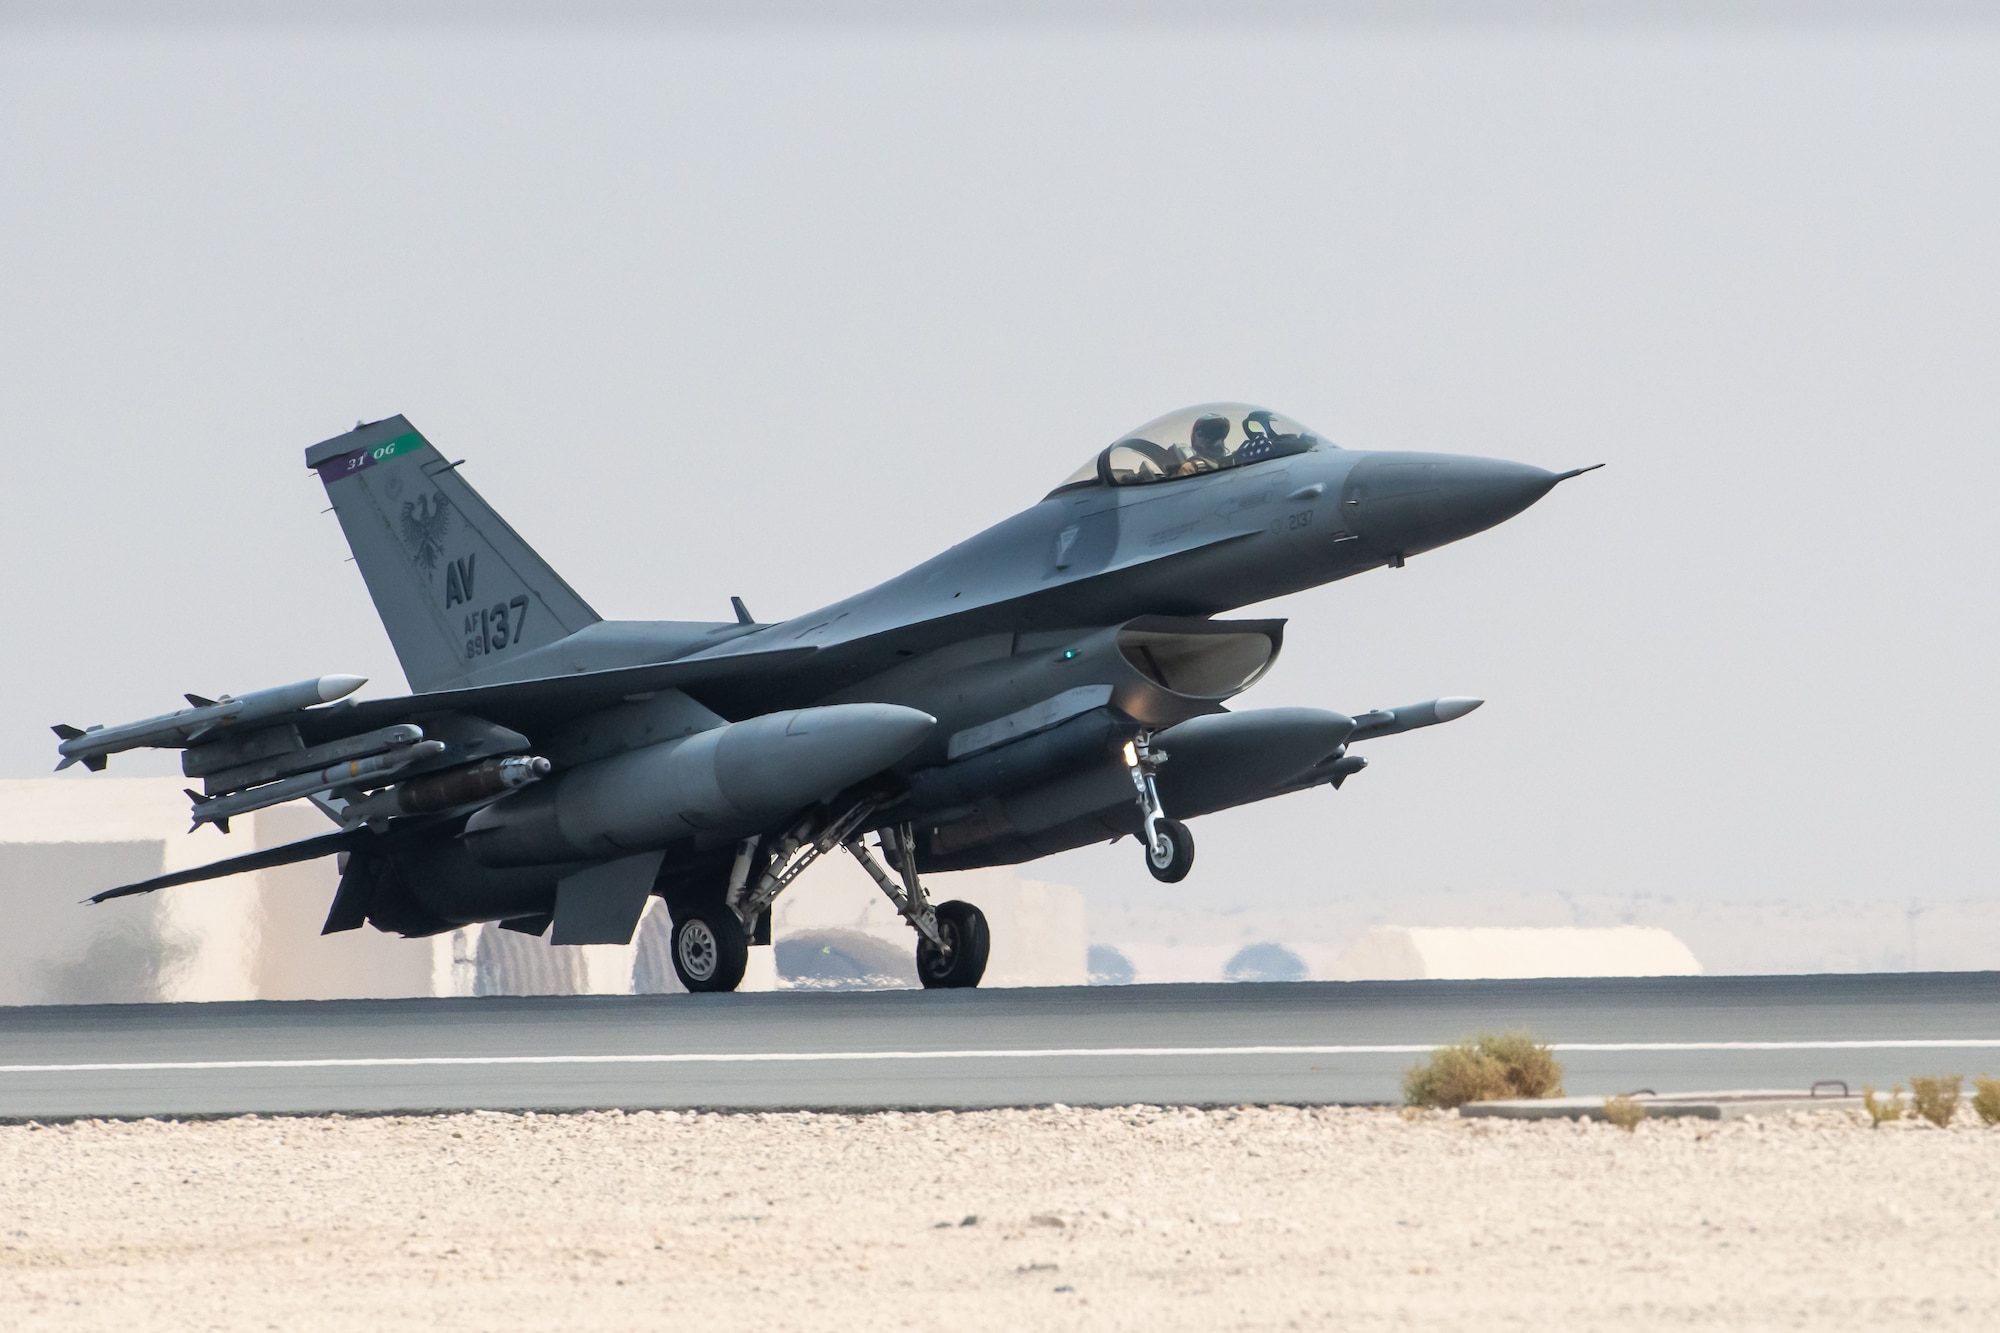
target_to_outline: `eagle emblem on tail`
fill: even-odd
[[[432,576],[443,553],[443,541],[449,526],[449,503],[440,492],[401,504],[401,527],[402,537],[416,564]]]

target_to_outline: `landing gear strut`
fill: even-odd
[[[1143,732],[1125,746],[1124,757],[1135,791],[1135,799],[1143,818],[1143,837],[1147,868],[1156,880],[1167,883],[1179,882],[1190,872],[1194,858],[1194,842],[1186,823],[1167,817],[1161,804],[1155,779],[1155,771],[1169,756],[1151,745],[1151,732]]]
[[[812,814],[774,841],[765,858],[762,838],[747,839],[740,845],[720,907],[689,914],[675,923],[674,967],[689,990],[732,990],[741,981],[747,956],[747,926],[769,910],[775,898],[814,861],[838,845],[853,855],[918,935],[917,970],[925,988],[975,987],[984,974],[991,940],[983,913],[974,905],[956,900],[932,906],[916,870],[914,832],[908,823],[879,832],[880,852],[897,867],[895,877],[863,842],[862,828],[876,806],[861,800],[831,819]]]
[[[985,970],[991,941],[983,913],[973,904],[955,900],[932,906],[916,870],[913,828],[907,823],[880,832],[879,843],[883,856],[894,861],[901,881],[897,882],[857,835],[846,840],[844,845],[919,936],[917,947],[917,970],[924,988],[968,988],[977,986]]]

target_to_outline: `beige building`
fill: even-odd
[[[1656,927],[1622,926],[1614,927],[1494,928],[1382,927],[1365,932],[1346,946],[1324,971],[1329,980],[1468,979],[1700,975],[1703,969],[1691,950],[1670,931]]]

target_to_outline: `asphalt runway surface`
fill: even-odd
[[[612,1108],[971,1108],[1026,1105],[1362,1103],[1398,1101],[1400,1074],[1433,1047],[1484,1030],[1527,1029],[1558,1048],[1571,1094],[1806,1087],[1824,1078],[1888,1088],[1916,1074],[2000,1072],[2000,973],[1185,985],[940,992],[896,991],[0,1008],[0,1119]]]

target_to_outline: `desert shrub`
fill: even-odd
[[[1903,1088],[1896,1086],[1888,1097],[1878,1098],[1873,1086],[1864,1086],[1864,1106],[1871,1121],[1871,1126],[1877,1128],[1886,1121],[1900,1120],[1905,1112],[1902,1101]]]
[[[2000,1079],[1981,1076],[1974,1079],[1975,1094],[1972,1099],[1972,1106],[1982,1122],[1990,1126],[2000,1124]]]
[[[1912,1108],[1915,1114],[1942,1128],[1950,1125],[1960,1099],[1963,1075],[1912,1076],[1911,1083]]]
[[[1561,1096],[1562,1067],[1548,1046],[1537,1042],[1526,1032],[1503,1034],[1486,1033],[1433,1051],[1428,1061],[1405,1072],[1404,1095],[1410,1105],[1450,1108],[1481,1100]]]
[[[1627,1132],[1635,1132],[1638,1123],[1648,1115],[1645,1105],[1633,1097],[1620,1095],[1606,1098],[1603,1108],[1604,1119]]]

